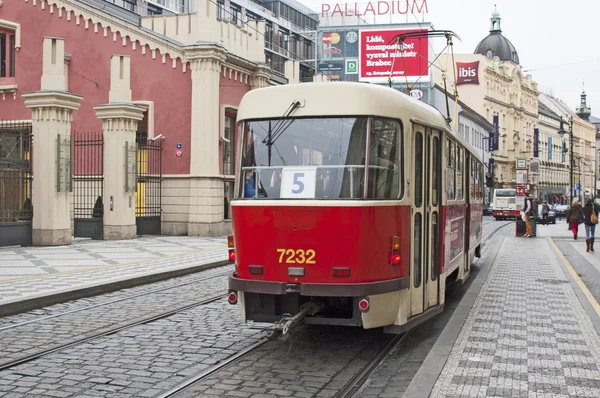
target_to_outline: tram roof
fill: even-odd
[[[237,119],[241,120],[281,118],[295,101],[300,101],[302,105],[293,112],[289,117],[356,116],[376,116],[413,121],[420,124],[446,131],[478,157],[479,155],[464,138],[452,130],[439,110],[432,106],[409,96],[395,89],[379,85],[354,82],[312,82],[308,83],[293,84],[265,87],[249,91],[242,99],[238,110]]]

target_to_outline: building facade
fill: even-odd
[[[256,33],[264,31],[264,21],[248,21],[248,29],[219,20],[217,5],[209,0],[202,0],[197,3],[197,11],[183,16],[175,14],[158,18],[142,16],[139,24],[131,23],[129,14],[123,16],[116,12],[107,12],[88,1],[63,2],[56,0],[32,1],[16,0],[3,3],[0,9],[0,32],[6,40],[5,62],[7,66],[0,77],[0,118],[4,124],[13,122],[32,123],[32,111],[26,107],[23,94],[39,91],[42,74],[43,37],[64,38],[65,59],[64,74],[67,90],[82,97],[79,108],[73,112],[72,133],[98,131],[105,127],[94,108],[110,102],[111,60],[116,55],[127,56],[131,62],[130,90],[133,105],[143,110],[143,119],[138,125],[138,139],[162,139],[162,233],[176,235],[223,235],[230,230],[230,212],[227,205],[233,194],[236,109],[243,95],[250,90],[268,85],[272,75],[271,69],[264,63],[265,51],[264,36]]]
[[[459,99],[485,118],[489,122],[497,126],[498,132],[497,148],[491,155],[494,160],[493,188],[514,188],[516,183],[516,158],[533,158],[533,149],[534,130],[538,123],[538,87],[530,75],[523,75],[517,52],[511,42],[502,35],[499,13],[494,9],[491,20],[490,33],[477,46],[474,54],[454,54],[455,65],[449,55],[445,54],[440,55],[440,65],[452,65],[453,69],[444,74],[436,69],[435,83],[443,87],[447,86],[449,91],[457,89]]]
[[[571,189],[573,192],[573,198],[578,198],[582,201],[587,198],[593,197],[595,192],[596,148],[596,126],[580,116],[589,117],[589,113],[574,110],[561,100],[550,95],[544,93],[539,96],[539,101],[558,115],[562,122],[561,130],[565,132],[562,137],[565,156],[566,169],[564,173],[564,194],[570,203],[571,199]],[[580,106],[587,107],[584,94],[581,98]],[[570,187],[571,167],[573,176],[573,186]],[[573,139],[572,144],[570,137],[571,131]]]
[[[569,186],[569,170],[568,155],[566,151],[566,140],[558,133],[561,127],[561,120],[559,115],[554,112],[540,100],[538,112],[539,116],[539,122],[537,127],[539,132],[539,148],[540,170],[539,176],[536,176],[537,193],[539,200],[545,200],[551,204],[559,203],[565,205],[568,201],[568,195],[565,191],[565,187]]]
[[[434,92],[432,97],[434,106],[446,117],[450,119],[450,123],[458,133],[470,143],[470,145],[478,150],[484,165],[486,179],[490,179],[494,173],[495,165],[489,149],[489,139],[490,133],[494,131],[494,126],[481,115],[461,101],[457,101],[455,96],[446,93],[442,87],[435,85]],[[492,202],[492,192],[490,188],[486,186],[484,190],[484,200],[486,205]],[[449,115],[446,113],[449,109]]]

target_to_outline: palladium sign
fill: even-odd
[[[322,3],[321,16],[324,17],[327,15],[333,16],[337,15],[342,16],[361,16],[374,15],[372,16],[394,14],[402,15],[410,13],[428,13],[427,0],[399,0],[395,1],[372,1],[365,3]]]

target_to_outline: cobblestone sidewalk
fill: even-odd
[[[496,261],[471,310],[447,361],[431,393],[431,397],[500,397],[513,396],[536,397],[561,397],[565,396],[600,397],[600,337],[553,254],[549,241],[545,239],[524,239],[511,237],[504,240]]]
[[[106,284],[170,271],[174,271],[227,260],[226,237],[217,238],[148,236],[126,241],[102,241],[82,240],[76,241],[70,246],[48,247],[17,247],[0,249],[0,308],[4,305],[24,300]]]

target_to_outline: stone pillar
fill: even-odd
[[[219,92],[220,80],[222,73],[222,66],[226,59],[226,51],[223,47],[216,45],[199,45],[186,48],[186,58],[190,60],[192,85],[192,107],[189,192],[190,192],[187,234],[194,236],[212,236],[224,234],[223,225],[223,198],[224,186],[220,175],[219,158],[219,129],[220,99]]]
[[[32,155],[33,173],[32,200],[33,208],[32,245],[69,245],[72,240],[70,217],[71,207],[70,192],[71,176],[70,141],[72,112],[80,107],[82,97],[66,91],[64,48],[64,39],[45,37],[43,41],[43,72],[41,80],[41,91],[21,94],[25,100],[25,105],[32,110],[32,121],[34,138]],[[59,159],[59,136],[64,145],[62,155]]]
[[[192,106],[190,162],[190,175],[195,176],[210,176],[214,177],[219,175],[219,115],[220,109],[219,90],[222,65],[226,58],[226,49],[216,45],[202,45],[186,49],[186,58],[190,60],[192,76]]]
[[[288,80],[288,84],[295,84],[300,83],[300,70],[299,66],[300,66],[299,62],[295,60],[287,60],[285,63],[285,76]]]
[[[136,221],[135,212],[136,202],[135,191],[137,184],[134,171],[137,170],[136,157],[136,133],[138,122],[143,119],[143,109],[131,103],[130,76],[130,56],[112,55],[111,60],[109,104],[94,106],[97,117],[102,120],[104,139],[104,151],[103,234],[104,238],[109,240],[132,239],[136,237]]]

